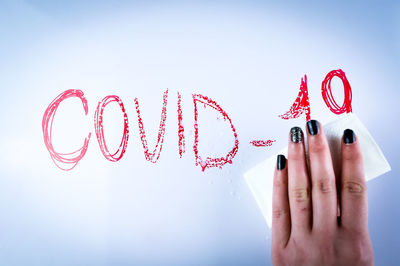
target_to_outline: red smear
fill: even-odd
[[[277,141],[275,140],[254,140],[250,142],[250,144],[256,147],[267,147],[272,146],[273,143]]]
[[[196,165],[200,165],[202,167],[202,171],[205,171],[206,168],[217,167],[221,168],[227,163],[232,163],[232,160],[238,151],[238,147],[239,143],[237,134],[234,126],[230,118],[224,110],[214,101],[206,96],[198,94],[193,94],[194,108],[194,121],[195,137],[193,149],[195,154],[195,161]],[[198,127],[198,108],[197,103],[204,103],[204,107],[208,106],[211,107],[217,111],[223,116],[224,120],[228,120],[229,122],[235,138],[235,144],[231,151],[229,151],[225,157],[213,158],[207,157],[204,161],[198,153],[199,136]]]
[[[310,120],[310,106],[308,94],[307,81],[307,76],[305,75],[301,80],[300,90],[298,95],[295,101],[291,107],[290,110],[285,113],[281,115],[278,116],[286,120],[296,118],[300,116],[303,112],[305,112],[307,121]]]
[[[45,145],[50,154],[51,158],[55,164],[59,169],[67,171],[72,170],[85,155],[88,148],[89,141],[91,136],[90,132],[87,138],[85,138],[83,146],[79,149],[73,152],[69,153],[59,153],[54,150],[52,143],[52,129],[54,116],[60,103],[64,100],[71,97],[77,97],[81,100],[86,116],[88,112],[88,107],[86,98],[84,97],[84,93],[80,90],[67,90],[62,93],[55,98],[49,105],[45,111],[42,121],[42,126],[43,134]],[[62,164],[73,165],[67,169],[62,167],[57,163],[64,163]]]
[[[350,113],[352,112],[352,108],[351,104],[352,100],[352,92],[351,87],[348,81],[344,72],[340,69],[329,72],[322,83],[322,96],[328,108],[335,114]],[[342,106],[339,106],[335,100],[332,94],[331,87],[331,79],[336,76],[342,80],[344,88],[344,101]]]
[[[177,109],[178,115],[178,142],[179,154],[180,158],[182,158],[182,154],[185,153],[185,143],[184,128],[182,118],[181,98],[181,96],[179,92],[177,92],[178,98],[177,107],[178,105],[178,111]]]
[[[138,98],[133,99],[135,102],[138,119],[139,132],[142,143],[144,150],[145,159],[153,163],[156,163],[159,158],[161,152],[164,139],[165,131],[165,123],[167,115],[166,113],[167,109],[168,89],[164,92],[163,99],[163,106],[161,116],[157,141],[157,143],[152,153],[150,152],[149,151],[147,143],[146,136],[144,128],[142,119],[140,113]]]
[[[106,159],[113,162],[119,161],[123,156],[126,150],[127,145],[129,136],[128,118],[123,104],[119,97],[115,95],[105,96],[101,102],[99,102],[96,111],[95,110],[94,123],[95,131],[97,138],[101,151]],[[124,125],[123,136],[120,145],[115,153],[111,154],[110,153],[105,142],[103,126],[103,112],[105,108],[108,104],[113,102],[117,102],[119,104],[121,109],[124,116]]]

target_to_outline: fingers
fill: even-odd
[[[360,232],[365,232],[367,228],[367,215],[368,211],[367,202],[366,183],[364,175],[363,161],[360,146],[353,131],[347,128],[344,132],[341,151],[342,159],[341,191],[341,226],[350,230]]]
[[[295,127],[291,129],[287,162],[283,155],[278,155],[277,164],[274,177],[273,198],[272,242],[273,248],[285,248],[290,238],[300,237],[312,231],[326,235],[333,234],[338,227],[337,220],[337,194],[334,170],[327,140],[321,127],[317,121],[313,120],[307,122],[308,139],[309,168],[308,172],[302,129]],[[360,147],[352,130],[345,130],[342,143],[342,167],[338,190],[340,189],[341,217],[341,228],[362,234],[367,232],[367,204],[366,183],[364,175],[362,156]]]
[[[302,235],[309,232],[311,228],[311,202],[309,181],[304,146],[304,137],[301,128],[297,127],[293,127],[290,132],[290,139],[288,147],[288,173],[289,199],[291,218],[291,224],[292,236],[296,238],[296,235]]]
[[[276,248],[284,248],[289,240],[290,234],[290,211],[288,197],[288,173],[286,165],[286,159],[284,155],[278,155],[277,160],[277,166],[275,171],[273,185],[273,201],[272,236],[272,246]]]
[[[312,230],[314,231],[328,233],[333,231],[337,225],[337,195],[335,181],[335,176],[332,164],[332,161],[327,140],[325,136],[322,128],[316,120],[311,120],[307,122],[308,136],[308,146],[310,162],[310,166],[312,189],[312,207],[313,213]]]

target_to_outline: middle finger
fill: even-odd
[[[337,196],[333,166],[328,143],[322,128],[317,120],[311,120],[307,122],[308,136],[308,146],[310,162],[310,166],[312,189],[313,226],[312,229],[314,231],[327,233],[327,230],[334,230],[335,226],[337,226]]]

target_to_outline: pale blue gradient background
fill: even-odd
[[[327,72],[341,67],[346,73],[353,89],[353,109],[371,132],[392,165],[392,171],[368,183],[370,212],[369,225],[375,252],[376,265],[396,265],[400,264],[399,149],[399,45],[400,5],[394,1],[281,2],[277,3],[257,1],[206,1],[202,2],[158,1],[37,1],[0,1],[0,106],[1,110],[0,121],[0,265],[270,265],[270,231],[242,177],[243,172],[285,146],[287,131],[292,125],[304,123],[304,118],[289,122],[277,119],[277,115],[288,108],[296,95],[301,76],[307,73],[313,117],[324,122],[334,118],[324,105],[320,95],[320,84]],[[42,114],[49,103],[62,90],[78,87],[84,91],[89,103],[89,116],[84,118],[78,102],[71,101],[57,116],[55,138],[60,150],[70,151],[71,147],[78,147],[89,129],[93,133],[92,118],[97,101],[109,94],[118,94],[126,104],[132,133],[124,159],[117,163],[107,162],[102,156],[95,139],[91,140],[87,154],[74,171],[64,173],[54,166],[43,143],[41,129]],[[202,173],[193,163],[192,141],[193,108],[190,96],[195,91],[216,99],[229,113],[238,131],[241,148],[232,165]],[[171,89],[165,143],[159,162],[155,165],[145,161],[139,141],[133,99],[139,96],[151,145],[159,122],[161,94],[167,87]],[[176,90],[182,93],[188,151],[182,159],[177,157]],[[216,146],[208,137],[203,136],[204,151],[229,149],[232,137],[222,128],[216,136],[224,141]],[[273,137],[278,142],[270,149],[256,149],[248,145],[248,140]],[[117,122],[110,122],[110,145],[117,143],[120,121],[118,109],[110,107]],[[215,128],[213,123],[201,125],[204,132]],[[335,83],[335,95],[341,95],[339,83]],[[70,125],[76,130],[64,131]]]

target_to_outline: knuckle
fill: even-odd
[[[330,245],[331,246],[325,246],[321,253],[324,255],[322,255],[324,259],[323,259],[325,263],[323,264],[328,265],[329,263],[330,262],[335,261],[338,255],[334,247]]]
[[[352,256],[354,260],[358,261],[362,261],[364,256],[364,252],[362,248],[359,246],[355,246],[357,247],[352,247],[351,250]]]
[[[305,158],[304,154],[302,154],[296,151],[297,152],[290,152],[292,153],[288,154],[288,157],[291,163],[295,164],[299,162],[301,162],[306,159]]]
[[[366,245],[361,244],[357,244],[352,246],[351,248],[351,252],[352,260],[355,262],[357,262],[357,265],[365,265],[369,264],[369,262],[373,261],[373,253],[371,249],[371,248],[364,246]]]
[[[322,178],[318,180],[317,181],[317,186],[318,190],[324,194],[330,193],[332,192],[334,187],[333,180],[329,178]]]
[[[288,213],[288,211],[284,209],[280,208],[275,208],[272,213],[273,219],[278,220],[287,215]]]
[[[286,187],[287,185],[287,181],[284,180],[284,178],[275,177],[274,180],[273,185],[275,185],[273,186],[277,188]]]
[[[342,159],[348,161],[356,161],[361,160],[361,155],[358,151],[351,149],[352,147],[345,146],[343,151],[342,154]]]
[[[302,145],[293,144],[288,146],[288,153],[289,161],[293,162],[294,161],[301,161],[305,159],[304,150]]]
[[[316,238],[315,238],[318,243],[318,252],[313,254],[315,257],[314,256],[314,261],[319,261],[319,265],[331,265],[332,261],[336,261],[336,259],[339,255],[337,249],[332,240],[334,238],[331,236],[326,236],[322,237],[320,236]],[[322,235],[324,234],[319,234]]]
[[[325,152],[328,148],[327,143],[321,138],[316,138],[310,143],[309,147],[309,151],[312,153],[321,153]]]
[[[366,189],[365,183],[352,180],[348,180],[348,181],[343,182],[342,189],[344,191],[354,195],[362,195],[365,193]]]
[[[299,188],[293,188],[291,192],[292,196],[292,197],[295,201],[299,203],[304,202],[306,202],[308,200],[310,192],[309,193],[309,189],[305,188],[301,188],[297,187]]]

